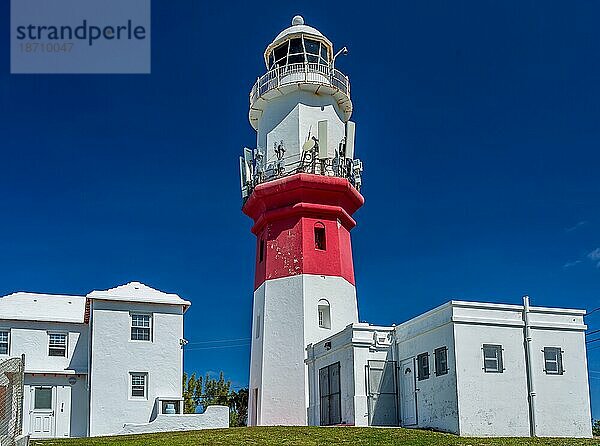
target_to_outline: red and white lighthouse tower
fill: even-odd
[[[360,191],[362,165],[354,156],[354,124],[349,120],[352,110],[349,79],[334,67],[336,56],[347,52],[345,48],[335,53],[332,43],[316,29],[306,25],[302,17],[295,16],[291,25],[277,36],[264,53],[267,73],[258,79],[250,94],[250,123],[257,132],[257,149],[244,149],[244,156],[240,159],[243,212],[254,220],[252,231],[257,238],[251,351],[249,425],[307,425],[308,390],[305,351],[306,346],[332,335],[358,320],[350,231],[356,225],[351,215],[365,202]]]

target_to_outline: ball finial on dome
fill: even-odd
[[[298,25],[304,25],[304,18],[300,15],[295,15],[292,20],[292,24],[293,26]]]

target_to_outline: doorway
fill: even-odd
[[[250,426],[257,426],[258,424],[258,412],[259,406],[258,402],[259,394],[259,390],[258,388],[254,388],[252,393],[251,402],[251,415]]]
[[[341,397],[340,374],[340,363],[337,362],[319,370],[319,385],[320,407],[320,426],[341,424]]]
[[[401,362],[398,372],[400,376],[399,380],[401,383],[401,425],[406,427],[417,425],[417,398],[416,387],[415,364],[414,357]]]
[[[398,426],[398,400],[397,383],[395,373],[396,365],[396,361],[389,361],[369,360],[367,366],[368,396],[368,404],[369,426]]]
[[[42,386],[31,387],[30,409],[30,426],[31,436],[37,438],[53,438],[55,435],[55,411],[56,387]]]

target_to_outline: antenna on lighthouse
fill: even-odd
[[[345,152],[345,159],[354,159],[355,130],[355,123],[349,120],[346,124]]]
[[[327,121],[318,121],[318,135],[319,159],[328,159],[328,146],[327,141],[328,137],[327,128]]]
[[[249,195],[252,178],[252,150],[244,147],[244,156],[239,158],[240,166],[240,181],[242,197],[244,199],[248,197]]]

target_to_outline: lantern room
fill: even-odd
[[[292,26],[281,32],[267,48],[264,55],[267,69],[269,70],[279,67],[300,63],[313,63],[326,66],[329,66],[333,58],[333,44],[316,29],[304,24],[304,19],[300,16],[295,16],[292,21]]]

